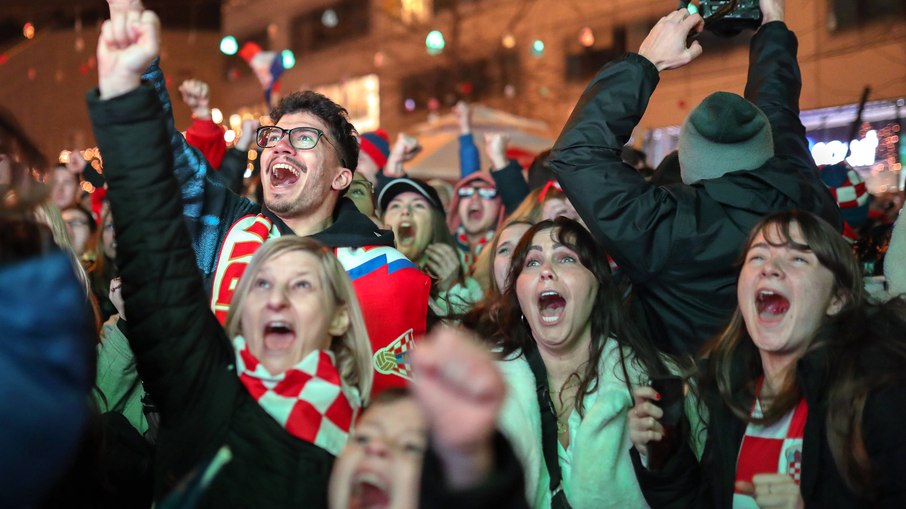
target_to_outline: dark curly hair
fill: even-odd
[[[344,167],[354,171],[358,164],[359,144],[357,131],[349,120],[347,110],[322,94],[310,90],[306,91],[294,92],[283,98],[271,111],[270,118],[276,124],[284,115],[299,112],[308,112],[320,118],[328,127],[330,135]]]

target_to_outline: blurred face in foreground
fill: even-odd
[[[329,489],[330,509],[417,509],[421,472],[428,439],[428,426],[425,415],[412,397],[407,396],[390,402],[375,402],[365,410],[347,444],[335,463],[331,477]]]

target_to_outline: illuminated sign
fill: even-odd
[[[863,166],[870,166],[876,163],[876,154],[879,143],[877,130],[869,130],[861,140],[852,140],[851,144],[852,148],[850,156],[846,160],[852,167]],[[842,161],[846,156],[848,144],[842,141],[836,140],[816,143],[809,137],[810,151],[817,165],[834,164]]]

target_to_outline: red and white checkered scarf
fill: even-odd
[[[326,450],[337,456],[345,445],[352,425],[361,407],[361,400],[357,390],[344,385],[331,352],[317,350],[312,352],[297,364],[282,374],[273,375],[251,354],[243,337],[238,335],[234,340],[237,362],[237,372],[245,387],[262,408],[291,434]]]

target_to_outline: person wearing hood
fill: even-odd
[[[183,206],[183,217],[189,228],[197,267],[204,277],[212,309],[222,324],[226,319],[237,283],[255,251],[269,238],[285,235],[309,236],[332,248],[353,280],[375,353],[382,350],[394,351],[425,330],[430,280],[393,247],[393,232],[382,230],[357,210],[353,202],[343,196],[357,165],[359,145],[345,109],[324,96],[310,91],[288,94],[270,113],[272,124],[258,129],[257,142],[260,148],[263,207],[237,195],[207,176],[212,170],[202,154],[190,146],[173,126],[170,102],[162,72],[156,63],[160,41],[159,30],[149,30],[142,41],[129,41],[125,28],[128,20],[140,18],[142,7],[140,1],[110,0],[113,36],[118,45],[99,47],[98,61],[109,61],[109,68],[99,65],[99,91],[90,92],[87,98],[95,135],[103,151],[108,187],[134,193],[136,203],[146,199],[162,181],[146,182],[144,187],[136,174],[123,170],[133,164],[134,144],[145,144],[144,120],[160,111],[164,112],[173,161],[172,175],[178,180]],[[375,375],[374,390],[405,385],[409,378],[408,359],[402,355],[394,366],[384,366]],[[126,54],[130,58],[111,60],[111,52]],[[388,292],[406,298],[385,299]],[[161,223],[148,228],[167,228]]]
[[[842,231],[840,214],[835,201],[821,181],[798,115],[801,77],[797,60],[797,38],[784,22],[784,6],[782,0],[760,0],[763,23],[752,39],[745,97],[726,92],[714,92],[693,109],[681,127],[678,155],[682,183],[660,186],[645,181],[636,170],[622,162],[620,152],[640,120],[663,71],[685,66],[703,53],[698,40],[687,46],[688,35],[703,30],[703,18],[684,9],[672,12],[657,23],[635,53],[630,53],[602,68],[584,92],[553,149],[550,164],[567,196],[596,238],[632,283],[631,311],[636,322],[662,350],[674,353],[694,353],[725,324],[735,308],[735,262],[749,230],[765,215],[795,208],[811,211]]]
[[[485,173],[474,173],[456,183],[447,219],[448,228],[453,235],[457,246],[463,254],[467,266],[471,269],[477,256],[483,247],[493,236],[497,226],[505,216],[504,208],[493,179]]]

